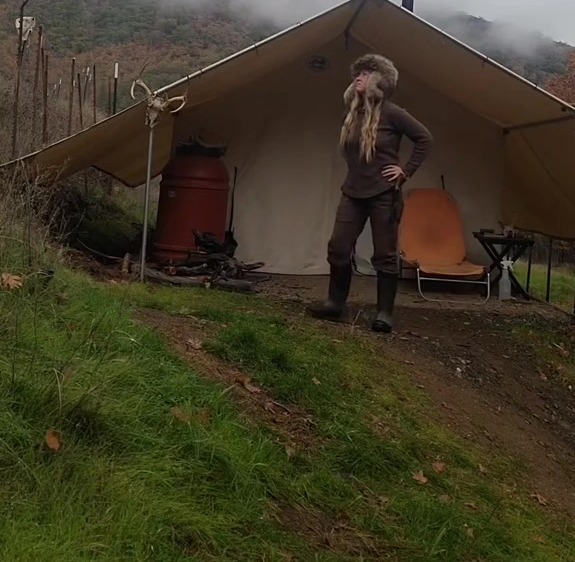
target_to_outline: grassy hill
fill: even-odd
[[[520,304],[513,315],[401,307],[402,331],[393,338],[371,338],[359,313],[352,325],[324,326],[304,318],[302,304],[286,304],[268,297],[142,286],[118,275],[95,280],[78,271],[78,263],[49,243],[33,209],[42,209],[44,192],[4,182],[0,204],[0,559],[12,562],[210,562],[350,562],[354,560],[408,562],[569,562],[575,557],[573,493],[575,454],[571,435],[575,344],[565,319],[532,315]]]

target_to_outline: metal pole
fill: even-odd
[[[107,103],[108,109],[108,116],[112,116],[112,80],[109,76],[108,79],[108,105]]]
[[[152,175],[153,154],[154,142],[154,129],[158,122],[162,114],[166,111],[173,115],[181,111],[184,107],[186,103],[186,96],[175,97],[170,99],[166,96],[155,95],[139,77],[133,82],[130,93],[132,99],[136,100],[135,90],[138,86],[145,91],[147,98],[146,125],[150,128],[149,139],[146,184],[145,191],[144,214],[140,268],[140,281],[144,283],[146,275],[145,272],[147,252],[147,244],[149,221],[149,209]],[[179,108],[174,109],[169,109],[174,102],[180,102]]]
[[[151,188],[153,155],[154,135],[154,127],[150,127],[148,155],[147,170],[147,176],[145,192],[143,229],[142,242],[140,273],[140,281],[145,282],[145,272],[147,248],[147,244],[149,220],[149,204]]]
[[[40,67],[44,60],[43,55],[43,26],[39,26],[39,32],[37,52],[35,72],[33,91],[33,120],[32,129],[34,140],[37,134],[38,99],[38,92],[40,77]]]
[[[93,91],[93,123],[96,124],[97,122],[97,83],[96,64],[94,64],[93,67],[92,71]]]
[[[84,107],[86,105],[88,90],[89,92],[89,85],[91,77],[91,68],[89,65],[86,70],[86,75],[84,83],[83,100]]]
[[[23,43],[24,13],[26,5],[28,4],[30,0],[24,0],[20,8],[19,15],[19,20],[20,24],[18,36],[17,63],[17,71],[15,89],[13,113],[12,146],[12,158],[14,159],[17,153],[18,133],[19,110],[21,79],[21,72],[23,57]]]
[[[77,75],[78,88],[79,106],[79,117],[80,129],[82,132],[83,128],[83,109],[82,88],[82,84],[81,75],[79,72]]]
[[[115,115],[117,112],[117,105],[118,91],[119,69],[119,63],[115,62],[114,75],[114,81],[113,104],[113,114]]]
[[[551,295],[551,277],[552,261],[553,239],[552,237],[549,237],[548,254],[547,274],[546,297],[546,302],[549,303]]]
[[[69,97],[69,105],[68,128],[68,136],[71,136],[72,132],[73,111],[74,101],[74,93],[75,71],[75,67],[76,59],[73,57],[72,62],[71,75]]]
[[[46,53],[43,58],[44,64],[43,95],[43,115],[42,138],[42,142],[45,146],[48,142],[48,91],[49,69],[49,57]]]

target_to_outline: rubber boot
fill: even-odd
[[[316,318],[328,320],[335,320],[340,318],[344,311],[349,294],[353,272],[351,265],[343,267],[331,267],[328,297],[328,301],[310,307],[310,313]]]
[[[372,325],[372,331],[380,333],[391,333],[393,328],[393,313],[398,285],[398,276],[396,275],[378,272],[377,279],[377,307],[378,313]]]

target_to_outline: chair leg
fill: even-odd
[[[418,291],[421,297],[425,300],[431,302],[438,302],[437,300],[426,297],[423,292],[422,287],[421,273],[419,268],[417,268],[417,277]]]
[[[444,281],[449,282],[449,280],[443,279],[432,279],[422,278],[420,269],[417,267],[417,279],[418,291],[420,295],[424,300],[429,302],[461,304],[465,301],[460,301],[445,299],[435,299],[425,296],[423,291],[422,284],[423,280],[431,280]],[[469,304],[481,305],[485,305],[489,301],[491,297],[491,276],[488,272],[486,282],[477,282],[473,284],[486,285],[486,291],[487,295],[485,299],[478,302],[473,301],[469,301]]]
[[[486,286],[487,284],[487,295],[485,301],[486,304],[490,299],[491,295],[491,274],[489,271],[487,274]]]

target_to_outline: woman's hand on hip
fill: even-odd
[[[385,167],[382,171],[382,175],[385,179],[391,183],[398,183],[396,182],[402,183],[406,178],[405,174],[401,167],[396,165],[391,165]]]

